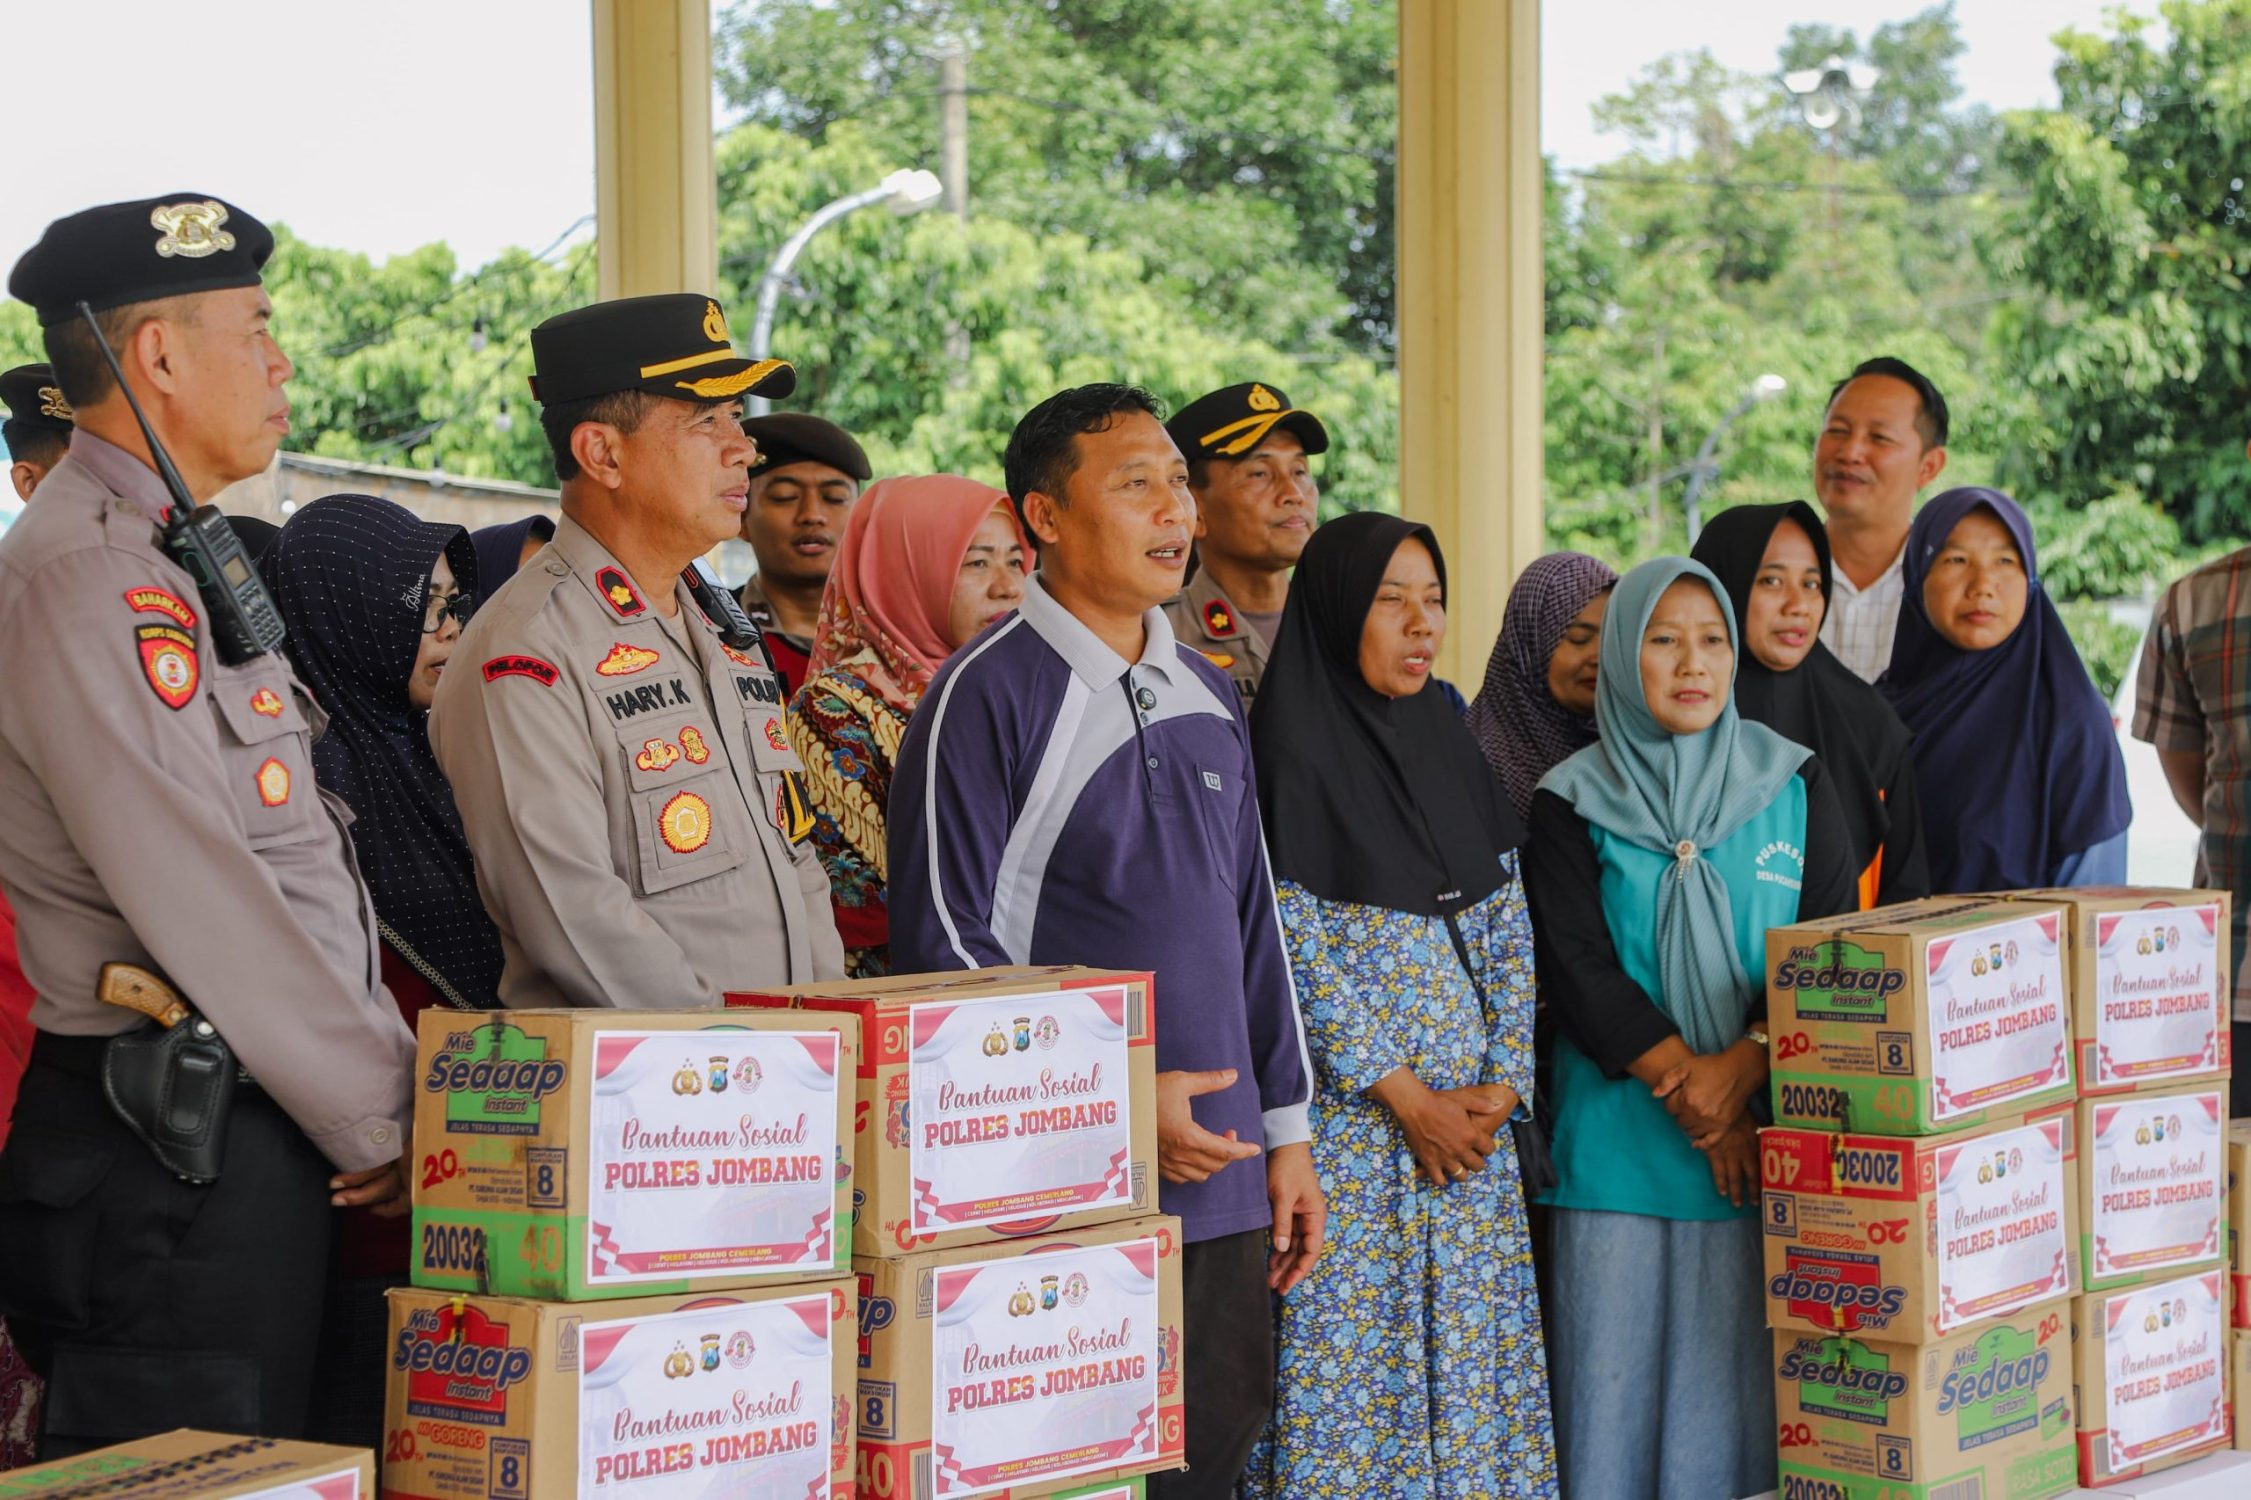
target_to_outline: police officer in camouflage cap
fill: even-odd
[[[34,1369],[48,1376],[41,1454],[48,1459],[184,1426],[289,1438],[306,1425],[336,1206],[403,1212],[414,1041],[378,976],[375,924],[339,813],[316,786],[309,747],[325,718],[278,651],[226,661],[214,646],[213,602],[162,541],[175,501],[80,308],[89,309],[195,504],[265,467],[287,433],[289,361],[273,341],[261,275],[274,238],[254,216],[207,194],[185,192],[89,210],[55,222],[13,269],[8,291],[36,311],[60,396],[76,416],[69,451],[0,542],[0,787],[0,888],[14,908],[37,1032],[0,1168],[0,1311]],[[227,1042],[236,1065],[206,1085],[228,1122],[215,1180],[189,1180],[151,1122],[179,1118],[192,1094],[169,1093],[146,1119],[114,1081],[115,1064],[156,1038],[155,1021],[103,998],[110,964],[152,972]]]
[[[616,300],[561,315],[533,330],[534,389],[562,485],[560,521],[549,545],[477,610],[437,691],[430,727],[431,744],[454,789],[486,904],[504,939],[501,998],[508,1006],[717,1006],[723,993],[842,977],[843,959],[799,761],[784,731],[785,693],[758,642],[728,643],[684,570],[740,529],[756,447],[741,423],[744,396],[788,394],[795,377],[786,362],[738,357],[718,303],[698,294]]]

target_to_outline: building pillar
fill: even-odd
[[[1401,494],[1403,514],[1432,525],[1449,557],[1449,631],[1439,670],[1473,697],[1499,627],[1508,589],[1521,568],[1543,551],[1543,390],[1542,161],[1539,142],[1539,0],[1399,0],[1398,337],[1401,392]]]
[[[716,293],[716,191],[713,153],[712,40],[709,0],[592,0],[599,294],[602,299],[681,291]]]

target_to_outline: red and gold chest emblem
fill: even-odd
[[[791,749],[779,717],[768,717],[763,727],[763,734],[770,747],[776,751],[786,753]]]
[[[608,677],[621,677],[635,674],[657,663],[662,654],[655,650],[618,643],[613,645],[608,654],[595,668],[596,674]]]
[[[167,707],[176,711],[194,699],[201,669],[194,639],[184,631],[169,625],[136,626],[136,643],[150,687]]]
[[[640,770],[651,772],[664,772],[682,758],[682,750],[661,738],[652,738],[646,741],[634,763]]]
[[[619,616],[629,618],[645,612],[646,605],[621,569],[613,566],[605,566],[596,572],[595,581],[598,590]]]
[[[668,849],[681,855],[695,852],[707,845],[712,833],[712,815],[709,803],[695,792],[681,791],[666,802],[659,816],[659,833]]]
[[[692,725],[683,727],[680,733],[680,747],[691,764],[702,765],[710,759],[710,752],[700,730]]]
[[[766,669],[766,663],[762,660],[723,642],[721,648],[725,655],[741,666],[762,670]]]
[[[256,771],[256,786],[261,804],[269,808],[282,806],[289,800],[292,780],[289,768],[277,758],[267,758]]]
[[[283,702],[270,688],[260,688],[250,699],[249,705],[254,714],[269,718],[278,718],[283,712]]]

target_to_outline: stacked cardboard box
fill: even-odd
[[[1783,1493],[1826,1494],[1849,1500],[1988,1494],[2032,1498],[2067,1492],[2075,1476],[2067,1309],[2080,1284],[2066,915],[2059,905],[2020,907],[1977,899],[1921,902],[1769,933],[1768,978],[1775,1127],[1762,1132],[1763,1220]]]
[[[2028,892],[2013,898],[2041,908],[2061,905],[2070,932],[2072,1018],[2078,1071],[2076,1204],[2085,1287],[2071,1308],[2081,1483],[2099,1487],[2186,1463],[2228,1442],[2230,1366],[2226,1320],[2226,1105],[2230,1066],[2229,899],[2223,892],[2104,887]]]
[[[1022,1497],[1090,1493],[1106,1497],[1141,1474],[1180,1466],[1183,1444],[1179,1223],[1155,1211],[1154,1039],[1149,975],[1078,968],[1010,968],[846,982],[727,997],[747,1013],[852,1015],[869,1041],[858,1072],[853,1258],[859,1289],[857,1494],[864,1500],[943,1500],[954,1496]]]
[[[578,1492],[653,1497],[728,1492],[848,1496],[853,1468],[851,1408],[857,1288],[848,1271],[851,1119],[860,1030],[850,1015],[584,1011],[426,1012],[420,1024],[411,1289],[392,1293],[384,1489],[385,1500],[523,1500]]]
[[[371,1500],[375,1493],[374,1457],[367,1450],[218,1434],[182,1429],[44,1464],[0,1473],[0,1496],[8,1500],[61,1500],[99,1496],[106,1500],[335,1500]]]

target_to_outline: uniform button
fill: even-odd
[[[129,500],[121,500],[116,508],[123,514],[137,516],[141,514],[140,508],[136,503]]]
[[[560,577],[566,575],[569,571],[568,565],[560,560],[550,560],[545,566],[546,571],[555,576]]]
[[[1149,756],[1146,762],[1148,769],[1155,770],[1159,768],[1159,758],[1154,756]]]
[[[371,1140],[374,1144],[381,1145],[388,1144],[392,1136],[391,1130],[387,1127],[378,1127],[371,1132]]]

